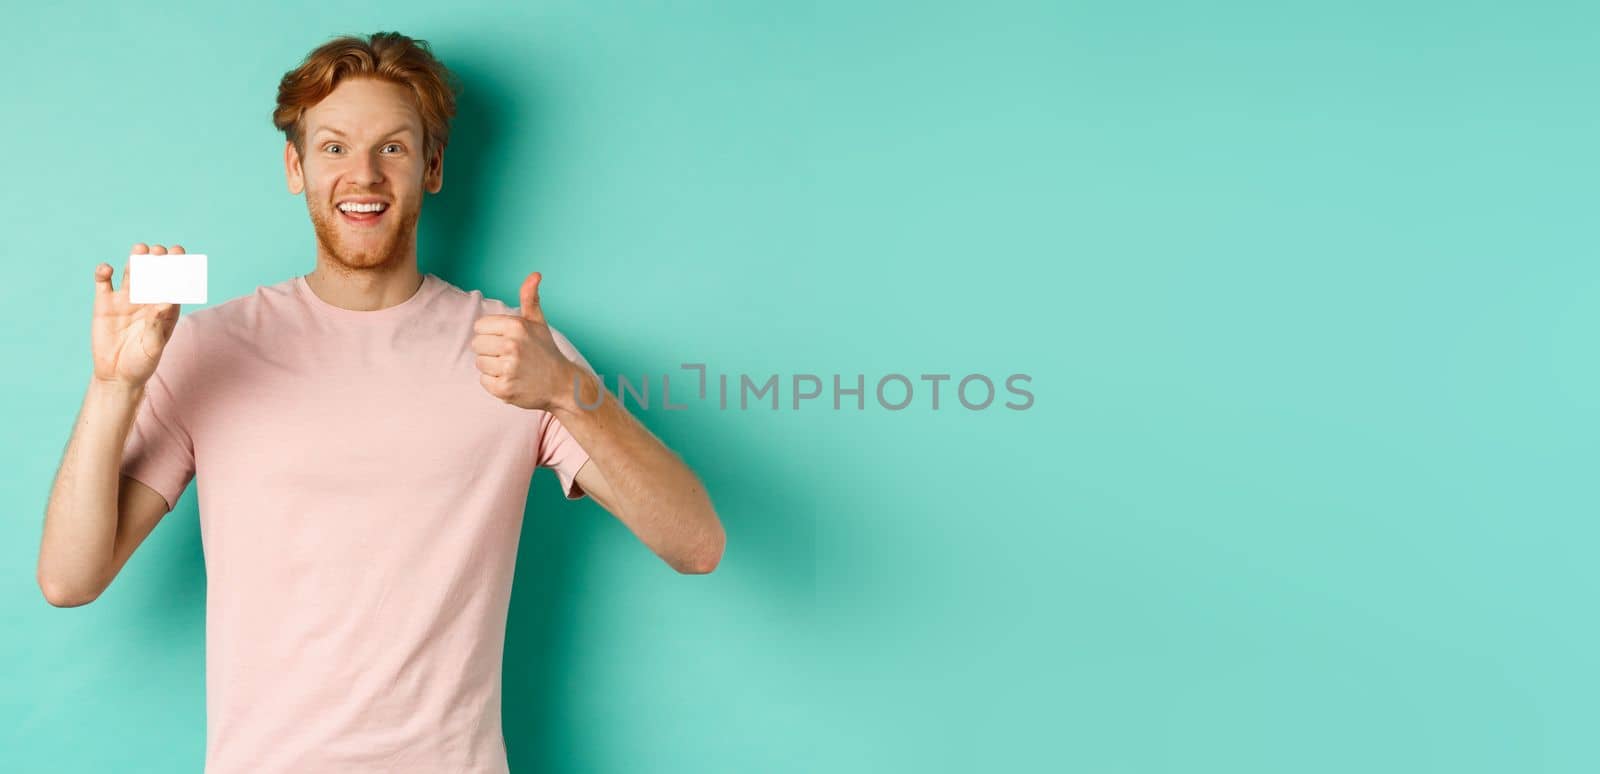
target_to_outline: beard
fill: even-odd
[[[420,218],[420,201],[403,210],[394,205],[383,215],[384,223],[376,229],[356,229],[345,223],[335,207],[320,202],[309,207],[319,251],[338,267],[351,272],[390,272],[405,264],[415,250],[416,229]]]

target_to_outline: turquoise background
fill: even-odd
[[[44,502],[88,380],[92,268],[144,240],[210,254],[213,304],[312,269],[315,251],[303,200],[287,194],[271,112],[277,79],[329,35],[394,29],[426,40],[466,83],[440,195],[424,206],[421,268],[512,303],[527,272],[542,270],[545,311],[602,373],[659,374],[704,361],[715,375],[1031,374],[1032,409],[967,411],[943,392],[940,409],[832,411],[826,408],[635,410],[706,482],[729,534],[725,560],[712,576],[679,576],[593,502],[564,503],[548,470],[536,475],[521,543],[506,660],[505,724],[513,770],[521,772],[1587,772],[1599,770],[1597,581],[1595,224],[1600,13],[1585,3],[1386,2],[540,3],[16,6],[0,34],[12,71],[0,84],[5,110],[4,450],[0,568],[0,768],[20,772],[199,772],[204,746],[204,577],[193,485],[99,601],[53,609],[33,582]]]

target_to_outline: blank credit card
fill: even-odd
[[[207,302],[207,256],[203,254],[129,254],[129,302],[136,304],[203,304]]]

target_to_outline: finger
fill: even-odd
[[[540,303],[539,286],[542,280],[541,272],[531,272],[520,288],[521,308],[521,315],[526,319],[544,324],[545,320]]]
[[[167,250],[163,245],[157,244],[151,245],[150,254],[155,255],[163,255],[167,254]],[[146,319],[153,321],[159,317],[159,313]],[[126,280],[124,283],[126,287]]]
[[[473,352],[480,355],[497,356],[508,354],[515,349],[515,343],[507,337],[491,334],[479,334],[472,339],[470,346]]]
[[[144,243],[134,243],[130,249],[130,254],[148,254],[150,248]],[[127,286],[129,268],[131,264],[131,260],[127,263],[125,263],[120,284],[113,290],[119,290]]]
[[[520,317],[509,315],[486,315],[475,320],[473,329],[474,333],[489,335],[511,335],[521,327]]]
[[[114,292],[111,280],[114,275],[114,269],[109,263],[101,262],[95,268],[95,292],[97,296],[105,296]]]
[[[496,377],[508,375],[511,369],[509,361],[499,357],[479,354],[475,359],[476,367],[484,374]]]
[[[184,248],[180,245],[175,244],[171,250],[172,254],[185,254]]]

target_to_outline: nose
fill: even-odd
[[[358,157],[351,170],[351,175],[354,182],[364,187],[369,187],[383,182],[381,167],[378,157],[372,154],[365,154]]]

